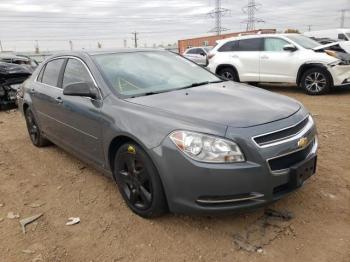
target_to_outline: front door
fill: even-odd
[[[291,44],[284,39],[275,37],[268,37],[264,39],[264,46],[263,50],[260,54],[260,82],[278,82],[295,83],[296,79],[296,75],[298,70],[298,50],[293,52],[283,50],[284,45]]]
[[[80,154],[89,159],[97,164],[102,166],[104,162],[104,156],[102,144],[102,125],[103,119],[101,115],[102,98],[100,95],[98,99],[93,99],[86,97],[62,95],[62,102],[61,106],[62,118],[57,120],[61,122],[64,129],[64,143]],[[95,88],[98,89],[89,70],[84,62],[79,59],[73,58],[69,58],[64,71],[62,79],[62,87],[63,89],[70,84],[81,82],[92,83]]]

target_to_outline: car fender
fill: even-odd
[[[300,66],[297,74],[296,83],[299,85],[303,74],[305,71],[311,68],[316,67],[324,69],[328,72],[333,82],[332,76],[329,70],[328,69],[329,67],[327,63],[320,61],[309,61],[304,63]]]

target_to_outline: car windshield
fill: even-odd
[[[320,43],[308,37],[301,35],[288,35],[287,38],[288,38],[304,48],[309,49],[311,49],[320,46]]]
[[[220,82],[221,80],[213,74],[180,56],[169,52],[161,51],[149,51],[143,52],[139,52],[119,53],[95,55],[95,60],[99,66],[103,74],[107,79],[112,88],[120,94],[127,96],[139,96],[170,91],[183,88],[187,88],[213,82]]]

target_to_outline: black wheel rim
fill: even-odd
[[[126,197],[131,205],[135,208],[142,210],[146,210],[151,206],[153,197],[153,193],[152,186],[149,174],[147,170],[144,165],[144,163],[138,154],[132,154],[128,152],[123,152],[120,156],[118,160],[117,172],[118,172],[120,187]]]
[[[321,91],[325,88],[327,84],[327,80],[324,74],[323,74],[319,72],[314,72],[306,76],[305,81],[305,88],[309,91],[313,93],[317,93]]]
[[[234,77],[232,73],[227,71],[226,71],[222,73],[222,76],[227,79],[233,81],[234,79]]]
[[[29,134],[32,141],[35,145],[38,141],[39,137],[39,130],[35,120],[32,113],[28,110],[26,114],[27,124]]]

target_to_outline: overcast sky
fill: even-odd
[[[0,39],[4,50],[29,51],[34,50],[35,39],[37,40],[41,51],[69,49],[69,39],[73,42],[74,49],[93,49],[97,47],[97,41],[101,42],[103,48],[123,47],[125,39],[128,46],[132,46],[131,32],[135,31],[139,32],[139,46],[174,43],[179,39],[205,35],[214,27],[214,19],[205,14],[215,8],[215,0],[150,0],[146,1],[128,0],[0,0]],[[350,8],[350,0],[262,0],[256,15],[266,22],[257,24],[256,28],[274,28],[281,30],[288,28],[295,28],[305,32],[309,24],[315,30],[340,27],[340,9]],[[222,7],[232,10],[223,19],[223,26],[233,31],[240,31],[245,30],[245,24],[240,22],[247,17],[241,10],[248,1],[222,0]],[[350,11],[348,11],[345,25],[350,28]]]

